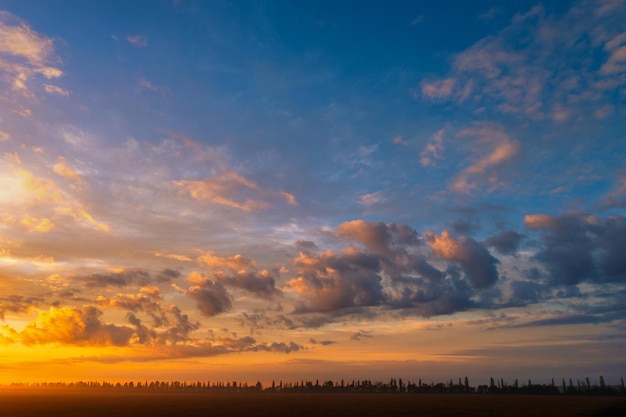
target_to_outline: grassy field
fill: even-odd
[[[53,390],[0,389],[0,416],[15,417],[55,416],[62,417],[135,417],[202,416],[289,417],[298,416],[311,417],[334,416],[348,417],[355,416],[369,417],[384,416],[410,417],[465,416],[619,416],[626,415],[626,399],[616,397],[568,397],[550,396],[423,394],[412,395],[382,394],[230,394],[221,395],[184,393],[154,393]]]

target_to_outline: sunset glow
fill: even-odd
[[[622,0],[543,2],[373,2],[210,1],[180,0],[113,2],[6,0],[0,3],[0,382],[194,380],[256,381],[355,378],[448,380],[466,376],[481,384],[491,377],[547,380],[602,375],[612,385],[625,375],[626,307],[626,4]]]

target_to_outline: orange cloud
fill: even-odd
[[[555,217],[543,214],[533,214],[529,215],[524,215],[524,223],[526,227],[533,229],[543,229],[556,227],[554,226],[558,224],[558,220]]]
[[[38,319],[26,325],[19,335],[21,342],[27,345],[54,343],[88,345],[124,345],[128,343],[134,331],[128,327],[102,323],[100,319],[102,312],[90,305],[78,308],[60,307],[62,308],[51,307],[49,311],[40,311]]]
[[[20,92],[25,97],[34,97],[28,86],[29,79],[38,74],[48,79],[57,78],[63,74],[61,70],[48,65],[54,58],[54,45],[52,39],[40,35],[22,21],[5,11],[0,11],[0,73],[5,73],[12,90]],[[30,115],[30,111],[17,103],[13,103],[15,106],[14,110],[25,116]]]
[[[173,181],[172,184],[182,192],[187,193],[194,199],[201,201],[207,201],[222,205],[239,209],[246,212],[269,207],[270,203],[266,200],[278,197],[290,205],[296,206],[298,203],[294,196],[288,192],[263,188],[256,183],[233,171],[228,170],[201,180],[185,180]],[[191,146],[196,146],[194,142],[183,136],[175,134],[185,145],[189,142]]]
[[[28,231],[46,233],[50,231],[54,226],[51,220],[46,218],[38,218],[31,216],[27,216],[20,221],[21,224],[27,227]]]
[[[54,165],[53,170],[58,175],[69,178],[75,180],[78,184],[82,184],[82,179],[80,175],[74,170],[70,167],[65,158],[61,156],[58,163]]]
[[[199,263],[210,268],[218,269],[223,268],[228,269],[233,271],[246,270],[249,268],[255,268],[255,263],[253,259],[246,258],[239,254],[237,254],[231,257],[220,257],[209,251],[197,258]]]
[[[266,202],[243,198],[236,198],[242,189],[257,190],[257,184],[249,180],[234,172],[229,172],[202,180],[186,180],[174,181],[173,184],[181,190],[187,192],[193,198],[197,200],[208,201],[218,204],[239,209],[245,212],[251,211],[255,209],[264,208],[268,206]]]

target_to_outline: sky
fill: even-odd
[[[442,381],[467,375],[472,386],[496,378],[542,381],[603,376],[610,385],[626,374],[626,5],[623,0],[571,1],[314,1],[87,1],[1,0],[0,23],[0,383],[95,380],[283,381],[352,379]]]

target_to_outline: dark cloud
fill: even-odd
[[[283,315],[269,316],[263,311],[255,311],[253,312],[243,312],[238,315],[237,320],[242,327],[248,327],[251,335],[259,331],[267,328],[278,329],[293,329],[299,326],[291,319]]]
[[[536,215],[526,216],[525,221],[528,228],[542,231],[539,249],[535,255],[535,259],[539,261],[546,269],[551,283],[557,285],[575,285],[584,281],[600,283],[613,282],[626,283],[626,256],[624,256],[624,247],[626,247],[626,219],[622,216],[614,216],[603,218],[581,214],[569,214],[561,216]]]
[[[377,223],[360,220],[354,221],[346,222],[339,225],[336,232],[338,237],[357,241],[361,243],[370,251],[377,254],[389,255],[393,255],[411,246],[415,246],[419,244],[418,233],[408,225],[399,225],[394,223],[386,224],[381,222]]]
[[[379,257],[356,252],[337,255],[327,253],[317,256],[302,253],[295,261],[295,266],[299,273],[299,277],[288,282],[286,287],[296,291],[305,298],[305,302],[296,309],[300,312],[317,311],[331,311],[344,308],[363,306],[378,306],[384,301],[383,288],[381,284],[382,279],[379,273],[381,269]]]
[[[540,250],[535,254],[535,258],[545,266],[549,273],[550,280],[553,284],[574,285],[588,279],[595,280],[597,273],[593,258],[594,243],[588,232],[588,228],[584,219],[578,216],[572,215],[557,217],[538,215],[525,217],[526,226],[530,228],[543,230]]]
[[[356,332],[353,332],[350,337],[350,340],[355,340],[360,341],[365,338],[372,338],[373,336],[371,335],[372,331],[370,331],[361,329]]]
[[[296,243],[296,247],[297,249],[302,251],[313,252],[317,250],[317,246],[314,242],[310,241],[308,241],[298,240]]]
[[[120,272],[104,273],[98,273],[85,276],[73,277],[75,279],[83,282],[86,287],[93,288],[102,288],[111,286],[116,287],[124,287],[135,284],[138,285],[149,285],[158,282],[168,282],[180,276],[180,272],[169,269],[164,270],[152,275],[148,271],[140,269],[133,269]]]
[[[260,344],[256,345],[252,348],[246,350],[259,351],[267,351],[272,352],[285,353],[285,354],[298,351],[304,347],[297,344],[292,341],[288,343],[280,342],[273,342],[269,344]]]
[[[27,312],[29,308],[41,305],[43,303],[43,299],[38,297],[27,297],[19,295],[9,295],[0,297],[0,319],[4,320],[5,315],[7,312],[16,313],[23,313]]]
[[[473,217],[462,218],[453,220],[450,224],[451,229],[457,234],[466,235],[470,235],[474,233],[479,230],[481,226],[479,218],[472,216]]]
[[[516,254],[524,235],[511,230],[506,230],[500,232],[495,235],[488,237],[485,241],[485,245],[488,247],[494,248],[497,252],[503,255],[512,255]]]
[[[170,282],[180,277],[182,275],[179,271],[171,269],[165,269],[155,274],[156,281],[161,282]]]
[[[583,324],[594,324],[604,322],[605,320],[597,316],[578,314],[566,314],[559,316],[536,320],[509,326],[513,328],[533,327],[546,326],[578,325]]]
[[[214,277],[221,283],[227,286],[232,286],[249,292],[255,294],[264,299],[272,299],[283,294],[282,292],[275,287],[275,279],[268,271],[255,272],[247,272],[243,271],[236,274],[229,275],[219,274],[215,274]]]
[[[478,242],[471,237],[463,236],[457,239],[453,238],[446,230],[439,236],[432,234],[428,235],[428,241],[433,250],[435,256],[441,259],[454,262],[460,266],[466,277],[473,286],[478,289],[483,289],[494,285],[498,280],[498,274],[496,265],[499,261],[491,255],[484,245]]]
[[[228,311],[232,306],[229,294],[226,289],[221,283],[207,280],[199,285],[195,285],[189,288],[187,292],[188,297],[196,301],[198,308],[203,315],[209,317]]]
[[[550,293],[550,287],[533,281],[518,280],[511,283],[512,294],[511,299],[511,303],[517,305],[525,305],[538,302],[546,298]]]
[[[322,345],[324,346],[333,344],[337,343],[337,342],[330,340],[321,340],[319,341],[314,338],[310,338],[310,342],[315,345],[316,344]]]

